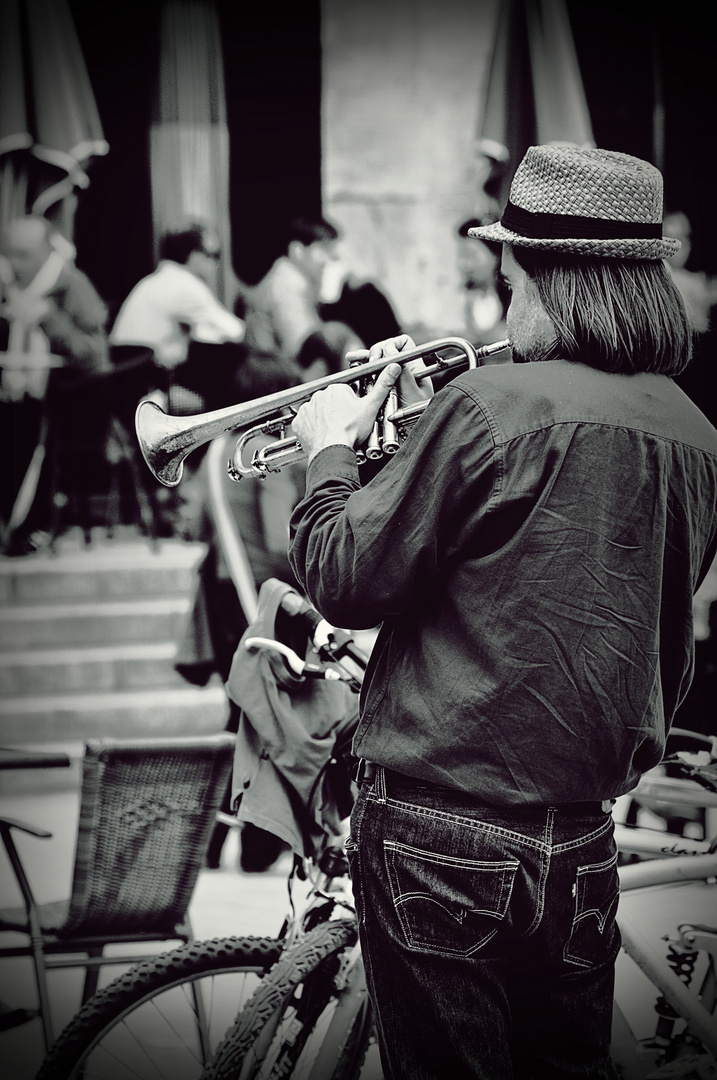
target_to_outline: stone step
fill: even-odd
[[[9,697],[0,699],[0,729],[3,745],[9,746],[36,743],[69,742],[101,737],[105,735],[135,737],[146,736],[208,734],[223,730],[228,716],[228,705],[224,687],[220,684],[211,684],[206,688],[153,689],[138,691],[122,691],[93,694],[56,694]]]
[[[155,687],[181,688],[188,685],[174,669],[173,664],[177,651],[176,643],[169,641],[165,642],[106,646],[16,651],[0,653],[0,696],[148,689]]]
[[[0,651],[43,649],[63,646],[168,641],[175,641],[183,631],[191,601],[188,596],[181,597],[99,601],[84,603],[44,603],[3,606],[0,610]]]
[[[125,542],[61,550],[56,554],[44,553],[21,558],[0,558],[0,606],[40,603],[94,601],[133,597],[165,597],[188,596],[193,592],[196,579],[196,569],[207,548],[203,544],[169,540],[160,542],[155,548],[145,541]]]

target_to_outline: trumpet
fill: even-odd
[[[241,404],[189,417],[177,417],[166,414],[156,403],[146,400],[140,401],[135,414],[136,434],[143,457],[154,477],[166,487],[176,487],[181,480],[185,458],[202,445],[231,432],[237,432],[238,440],[228,464],[229,476],[237,481],[246,476],[262,477],[304,456],[298,440],[286,432],[300,406],[315,393],[332,385],[356,383],[365,387],[391,363],[403,365],[415,360],[433,358],[433,362],[415,374],[418,381],[443,372],[475,368],[487,357],[510,347],[507,340],[476,349],[463,338],[451,337],[427,343],[407,352],[356,365],[330,375]],[[365,451],[367,457],[379,457],[395,453],[411,427],[421,416],[430,398],[402,408],[393,389],[384,406]],[[276,435],[276,441],[255,451],[248,466],[243,459],[245,446],[260,435]]]

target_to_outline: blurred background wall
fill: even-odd
[[[183,126],[168,89],[163,23],[170,8],[181,15],[202,7],[216,31],[210,80],[194,69],[207,106],[201,117],[189,94],[190,124],[215,124],[211,138],[185,137],[184,161],[196,208],[202,209],[201,177],[207,177],[206,146],[226,156],[226,169],[217,164],[219,226],[236,275],[250,283],[259,279],[278,252],[283,227],[294,214],[323,212],[341,228],[350,262],[385,286],[404,325],[419,334],[452,331],[458,314],[454,227],[487,205],[486,181],[494,194],[501,189],[494,170],[518,164],[491,161],[479,152],[499,17],[519,7],[527,20],[554,20],[558,7],[565,13],[595,144],[644,156],[664,168],[668,206],[685,209],[693,224],[692,268],[717,272],[717,204],[714,175],[715,25],[705,4],[606,0],[303,0],[292,7],[268,2],[250,7],[231,0],[68,0],[109,151],[85,163],[89,186],[77,191],[73,230],[79,262],[114,311],[136,281],[154,267],[157,234],[170,189],[181,172],[165,139],[166,177],[157,165],[158,124]],[[506,84],[519,102],[532,82],[525,57],[515,60]],[[39,4],[42,0],[3,0],[5,7]],[[518,130],[512,113],[509,131]]]
[[[322,0],[323,77],[322,124],[324,210],[342,229],[351,264],[384,284],[404,325],[417,333],[461,326],[455,253],[455,230],[462,222],[487,206],[475,144],[485,78],[500,0],[442,0]]]

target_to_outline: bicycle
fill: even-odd
[[[330,845],[317,865],[309,859],[295,861],[294,872],[309,883],[302,913],[292,910],[276,938],[229,938],[195,942],[135,965],[89,999],[52,1045],[38,1074],[38,1080],[69,1080],[74,1077],[114,1080],[130,1076],[152,1078],[166,1076],[176,1080],[198,1080],[210,1062],[223,1034],[239,1014],[264,976],[282,959],[303,956],[304,942],[315,943],[314,930],[321,931],[328,941],[321,955],[333,954],[357,940],[346,860],[341,851]],[[365,668],[366,657],[350,635],[327,625],[297,592],[290,591],[282,601],[282,610],[305,631],[319,659],[304,659],[283,642],[248,637],[246,647],[275,649],[294,673],[311,679],[342,679],[355,693],[360,687],[360,672]]]
[[[620,849],[643,860],[620,868],[621,896],[618,917],[624,944],[617,971],[615,1006],[615,1058],[623,1080],[666,1080],[673,1077],[698,1080],[717,1075],[717,1030],[713,1016],[717,1002],[717,931],[707,922],[717,879],[717,857],[708,840],[695,840],[661,830],[657,849],[654,830],[617,825]],[[318,868],[304,915],[291,919],[273,946],[278,949],[273,965],[227,1023],[210,1055],[194,1061],[203,1071],[182,1073],[172,1070],[167,1075],[217,1080],[278,1080],[279,1076],[317,1080],[364,1080],[381,1074],[371,1050],[375,1035],[358,943],[354,909],[342,854],[334,851],[334,864]],[[682,777],[646,776],[633,794],[635,800],[657,794],[695,803],[695,784],[704,784],[706,802],[714,788],[715,740],[706,740],[708,760],[668,757],[666,767],[682,769]],[[74,1046],[68,1051],[70,1025],[49,1056],[37,1080],[99,1075],[88,1072],[87,1033],[91,1002],[75,1020]],[[647,980],[642,986],[657,992],[657,1018],[645,1034],[634,1021],[634,978],[637,971],[645,972]],[[663,909],[671,937],[662,956],[641,929],[646,895],[655,911]],[[197,959],[184,958],[186,982],[195,976],[207,953],[222,947],[218,941],[196,945]],[[306,663],[282,643],[264,640],[259,647],[278,649],[297,674]],[[146,964],[129,973],[134,985],[149,977]],[[47,1063],[58,1059],[63,1044],[65,1071],[52,1070]],[[107,1026],[112,1022],[111,985],[105,992]],[[313,637],[320,621],[314,612],[311,624]],[[659,939],[662,931],[653,929],[653,938]]]
[[[659,767],[646,774],[627,798],[626,823],[616,821],[616,839],[622,863],[619,870],[621,896],[618,917],[623,946],[616,967],[613,1056],[619,1075],[627,1080],[704,1080],[717,1075],[717,837],[709,833],[717,804],[717,739],[681,729],[673,729],[667,742],[684,746],[667,754]],[[690,829],[696,821],[703,835],[695,837],[668,830],[680,822]],[[639,823],[644,810],[653,822],[662,820],[663,828]],[[696,752],[683,748],[696,745]]]

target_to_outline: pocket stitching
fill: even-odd
[[[617,864],[617,852],[609,858],[599,863],[582,865],[577,868],[575,884],[576,888],[574,917],[569,936],[564,948],[563,957],[566,962],[585,968],[593,967],[595,963],[570,951],[576,931],[586,918],[595,916],[600,936],[603,932],[619,902],[619,885],[616,883],[614,892],[601,907],[585,907],[587,886],[590,880],[589,875],[604,873],[614,868]]]
[[[468,949],[461,949],[444,946],[440,947],[416,937],[406,916],[406,900],[420,898],[442,908],[450,918],[461,924],[465,920],[457,918],[451,911],[425,891],[402,892],[392,856],[398,853],[404,853],[426,863],[451,867],[462,867],[468,870],[501,874],[501,881],[499,886],[500,906],[497,910],[478,908],[470,909],[471,913],[485,916],[502,921],[508,909],[515,879],[520,863],[518,859],[506,859],[499,862],[487,860],[473,860],[441,855],[394,841],[384,840],[384,861],[390,885],[394,909],[401,925],[406,946],[412,951],[429,953],[433,955],[471,956],[486,945],[498,932],[499,924]]]

